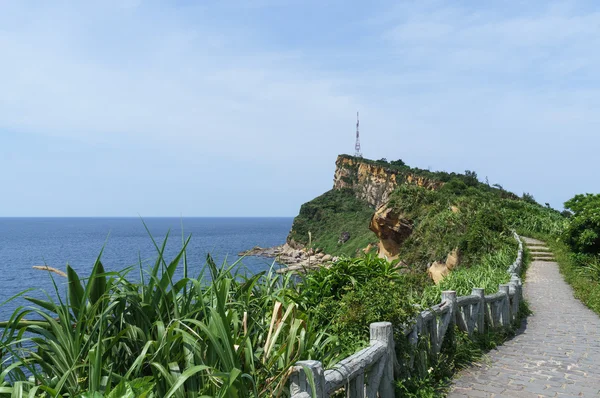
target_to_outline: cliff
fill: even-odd
[[[481,260],[482,256],[499,247],[505,237],[509,236],[509,224],[505,222],[503,216],[526,204],[511,192],[479,182],[475,172],[467,171],[463,174],[431,171],[407,166],[400,160],[389,162],[383,159],[377,161],[340,154],[337,158],[332,190],[302,205],[284,245],[272,253],[285,264],[304,267],[308,264],[321,263],[335,256],[359,256],[365,253],[372,253],[389,260],[397,260],[411,269],[429,270],[434,280],[438,281],[452,269],[462,264],[468,266]],[[266,253],[261,248],[258,253]]]
[[[390,164],[385,165],[380,162],[343,155],[339,155],[336,161],[333,189],[339,190],[348,189],[352,191],[357,199],[363,201],[373,208],[377,208],[388,201],[391,193],[401,184],[408,184],[415,185],[429,189],[439,189],[443,184],[443,182],[411,172],[408,166],[390,167]]]
[[[383,246],[393,247],[390,236],[394,238],[408,233],[405,227],[401,232],[386,227],[389,222],[380,220],[380,226],[374,229],[372,219],[376,209],[387,203],[392,193],[400,185],[408,184],[432,190],[440,188],[444,183],[433,175],[427,175],[428,171],[415,169],[406,166],[400,161],[389,163],[385,161],[376,161],[344,155],[339,155],[337,159],[332,190],[302,205],[299,214],[295,219],[286,243],[293,248],[298,249],[308,246],[321,249],[328,254],[355,256],[365,251],[375,250],[378,246],[380,255],[388,256],[389,252],[381,250]]]

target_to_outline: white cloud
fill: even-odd
[[[325,126],[333,119],[357,107],[349,96],[338,94],[329,82],[310,69],[303,69],[299,55],[292,52],[274,52],[251,48],[239,52],[227,47],[244,32],[205,32],[200,28],[155,20],[151,30],[135,21],[129,37],[114,37],[104,29],[94,36],[95,25],[86,26],[87,14],[83,14],[81,25],[71,26],[71,12],[63,19],[55,12],[53,22],[48,22],[44,15],[38,15],[47,29],[41,30],[26,28],[0,32],[0,51],[9,62],[0,64],[0,104],[0,127],[11,130],[34,131],[52,135],[105,140],[113,134],[122,139],[141,137],[175,141],[211,147],[214,152],[242,152],[256,141],[265,144],[254,151],[266,154],[280,144],[285,130],[306,135],[308,140],[322,133],[293,126],[300,120],[310,126],[321,123]],[[106,41],[118,46],[114,48],[101,48],[98,53],[87,45]]]
[[[221,2],[176,6],[170,3],[118,0],[78,3],[0,2],[0,130],[136,149],[141,141],[147,151],[168,149],[182,165],[195,165],[195,157],[226,158],[277,170],[260,183],[281,186],[281,196],[297,201],[289,209],[329,187],[334,156],[353,149],[354,111],[361,110],[362,141],[366,157],[403,158],[416,166],[455,170],[474,169],[509,188],[531,191],[538,199],[558,205],[572,194],[550,184],[536,185],[541,177],[522,175],[525,166],[551,176],[561,173],[559,158],[581,171],[568,186],[583,191],[593,176],[586,157],[564,152],[575,148],[569,139],[589,143],[582,152],[600,144],[595,136],[600,119],[596,110],[600,104],[599,77],[600,11],[585,11],[582,2],[574,1],[545,5],[524,3],[503,5],[469,3],[469,7],[441,1],[385,2],[373,6],[377,13],[357,14],[356,19],[333,19],[327,28],[305,24],[299,32],[283,29],[308,15],[319,15],[321,3],[280,0],[253,2]],[[326,5],[333,16],[364,5],[333,0]],[[532,147],[543,144],[543,158],[532,158]],[[224,182],[233,180],[236,170],[222,170]],[[297,186],[308,187],[295,199]],[[228,17],[248,16],[242,23]],[[281,178],[282,169],[290,175],[289,180]]]

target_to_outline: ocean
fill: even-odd
[[[211,254],[218,265],[225,261],[229,263],[239,260],[238,253],[256,246],[269,247],[283,244],[291,227],[293,218],[145,218],[142,223],[141,218],[0,218],[0,304],[25,289],[34,288],[28,295],[45,299],[45,291],[54,297],[52,281],[47,272],[31,268],[37,265],[46,265],[65,271],[67,262],[82,278],[89,274],[98,255],[103,250],[101,260],[107,271],[117,271],[139,263],[140,259],[147,270],[152,265],[157,253],[149,235],[144,226],[144,222],[160,247],[168,232],[169,234],[165,254],[167,261],[176,256],[182,246],[183,238],[191,237],[187,252],[190,276],[197,276],[205,263],[207,254]],[[247,257],[240,262],[248,273],[257,273],[269,269],[273,264],[273,258]],[[0,306],[0,320],[7,320],[17,307],[30,304],[20,297]],[[54,275],[60,291],[66,290],[66,278]],[[130,274],[132,279],[136,279],[139,272],[135,270]],[[178,276],[182,276],[183,272],[180,268]]]

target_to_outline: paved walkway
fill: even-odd
[[[572,290],[559,273],[558,266],[544,248],[543,242],[525,238],[525,242],[532,252],[540,253],[534,255],[534,261],[530,264],[524,286],[524,292],[533,314],[528,317],[518,335],[487,355],[489,360],[480,365],[463,370],[454,381],[452,389],[448,396],[452,398],[467,397],[600,397],[600,318],[594,313],[573,297]]]

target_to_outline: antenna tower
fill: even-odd
[[[359,114],[357,111],[356,135],[355,152],[355,157],[360,157],[362,158],[361,148],[359,136]]]

